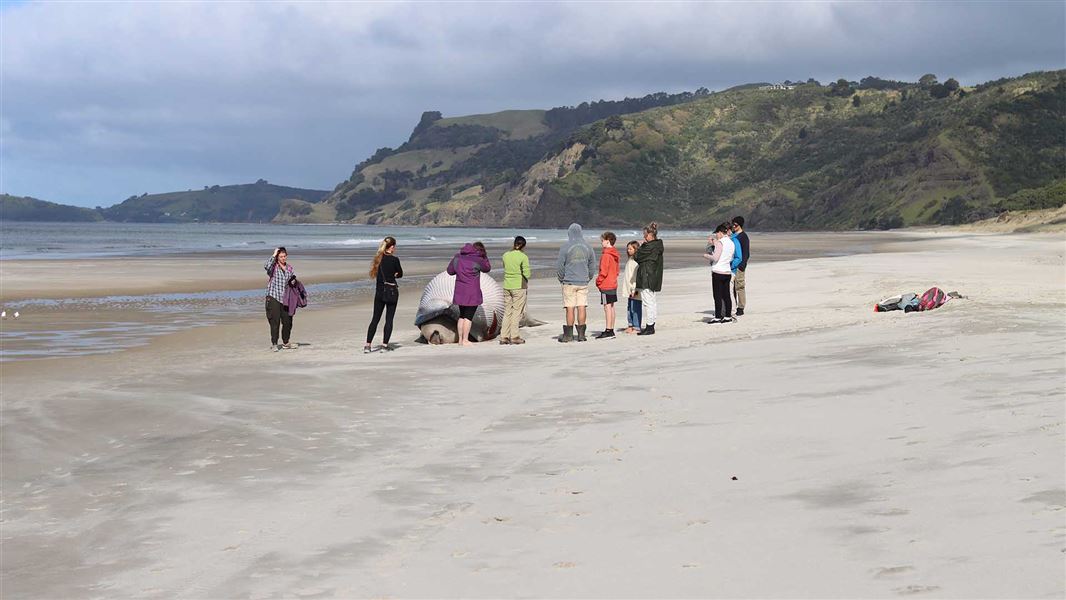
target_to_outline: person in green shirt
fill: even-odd
[[[519,336],[519,324],[525,312],[527,297],[528,281],[531,277],[531,269],[528,257],[523,250],[526,245],[525,237],[517,236],[514,241],[512,250],[503,254],[504,276],[503,286],[504,292],[505,310],[500,342],[501,345],[518,344],[524,344],[525,340]]]

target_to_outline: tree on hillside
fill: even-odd
[[[959,89],[960,86],[958,81],[953,78],[950,78],[944,82],[944,86],[948,89],[949,92],[953,92]]]
[[[919,84],[924,87],[930,87],[938,82],[937,75],[929,73],[922,76],[919,80]]]
[[[605,128],[608,131],[624,129],[624,125],[623,121],[619,115],[613,115],[606,119]]]
[[[855,107],[859,107],[861,104],[861,100],[859,95],[855,94],[852,98],[852,105]]]
[[[843,78],[841,78],[830,85],[826,93],[831,96],[846,97],[851,96],[854,92],[850,82]]]

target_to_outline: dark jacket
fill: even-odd
[[[307,295],[305,287],[299,280],[292,276],[287,283],[285,295],[285,300],[283,303],[287,308],[290,316],[294,315],[298,308],[302,308],[307,306]]]
[[[737,241],[739,242],[742,253],[742,257],[741,262],[738,268],[741,271],[745,271],[748,263],[750,243],[747,233],[743,231],[735,236]]]
[[[663,261],[664,247],[662,240],[654,239],[641,245],[633,257],[639,265],[636,281],[638,289],[648,289],[656,292],[661,291],[664,265]]]
[[[397,285],[396,279],[403,277],[403,273],[401,263],[399,258],[393,255],[386,254],[382,256],[376,277],[376,293],[375,297],[379,299],[383,296],[386,284]]]
[[[453,258],[447,268],[447,273],[456,277],[453,299],[453,303],[459,306],[477,306],[482,304],[483,297],[480,285],[480,274],[491,270],[490,261],[472,244],[467,243]]]

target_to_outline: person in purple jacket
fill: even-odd
[[[469,337],[473,318],[478,307],[484,301],[480,285],[480,274],[492,270],[485,247],[480,241],[464,245],[460,252],[455,255],[447,267],[448,274],[456,276],[453,298],[453,303],[459,306],[460,312],[460,317],[458,321],[458,343],[462,346],[472,346]]]

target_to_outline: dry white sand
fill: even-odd
[[[109,356],[2,364],[2,597],[835,597],[1062,597],[1066,592],[1066,468],[1063,445],[1066,396],[1066,244],[1061,236],[942,235],[941,240],[914,242],[913,252],[750,265],[748,314],[732,325],[704,325],[711,302],[707,269],[668,270],[657,336],[561,345],[554,341],[560,320],[557,286],[538,280],[532,290],[532,314],[553,324],[526,331],[526,346],[430,347],[412,344],[412,293],[405,296],[395,339],[406,345],[395,353],[358,354],[367,319],[363,307],[298,313],[294,338],[306,344],[296,351],[268,353],[265,322],[243,323],[167,336],[144,348]],[[928,314],[872,313],[879,296],[936,286],[970,296]],[[593,331],[603,322],[598,307],[591,307]]]

